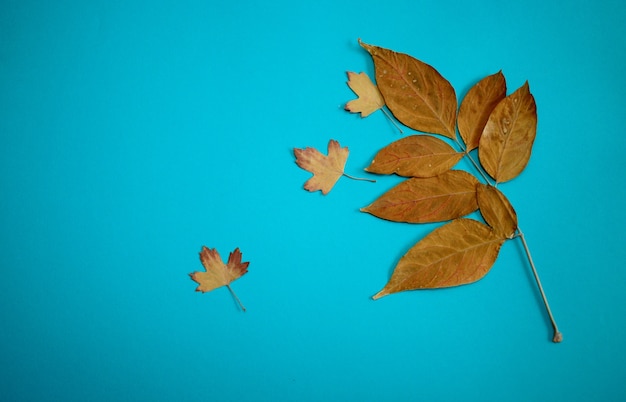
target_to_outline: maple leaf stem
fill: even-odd
[[[402,135],[404,133],[400,126],[397,124],[390,114],[386,111],[384,107],[381,109],[383,113],[387,118],[399,131]]]
[[[526,254],[539,290],[543,300],[545,307],[554,330],[553,342],[558,343],[562,341],[562,333],[558,329],[556,322],[553,316],[546,296],[544,291],[540,280],[534,263],[531,256],[529,248],[526,241],[523,233],[519,227],[517,228],[518,234],[515,236],[520,237]]]
[[[352,176],[345,173],[342,173],[342,175],[349,178],[354,180],[365,181],[371,182],[375,183],[376,181],[376,180],[365,178],[361,178]]]
[[[231,293],[234,298],[244,313],[246,310],[246,309],[238,297],[229,284],[226,285],[226,286]]]

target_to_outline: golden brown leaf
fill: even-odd
[[[470,89],[464,98],[462,102],[459,110],[457,122],[459,132],[466,146],[466,151],[468,152],[478,147],[480,137],[491,113],[498,103],[506,97],[506,84],[504,76],[501,72],[485,77]]]
[[[413,135],[394,142],[379,151],[372,162],[365,170],[372,173],[383,174],[395,174],[408,177],[433,177],[449,170],[462,158],[463,154],[455,151],[450,145],[438,138],[427,135]]]
[[[492,266],[505,239],[496,235],[488,226],[474,220],[461,218],[446,224],[436,229],[411,248],[399,261],[389,281],[381,291],[372,298],[377,299],[392,293],[408,290],[437,288],[457,286],[474,282],[482,278]]]
[[[473,175],[461,170],[452,170],[435,177],[425,178],[411,178],[399,184],[384,194],[373,203],[361,210],[383,219],[399,222],[418,223],[438,222],[454,219],[470,213],[477,209],[476,190],[477,179]]]
[[[501,101],[492,112],[485,127],[479,142],[479,158],[482,165],[490,176],[498,182],[503,182],[513,179],[521,173],[528,163],[536,133],[537,119],[536,107],[534,98],[530,92],[527,81],[523,86]]]
[[[209,249],[203,245],[200,255],[200,259],[206,271],[204,272],[195,272],[190,274],[191,279],[199,284],[195,291],[208,292],[223,286],[229,286],[231,282],[239,278],[246,273],[249,262],[241,262],[242,255],[238,248],[230,253],[227,264],[223,263],[219,254],[216,249]]]
[[[507,238],[511,238],[517,229],[517,216],[515,211],[505,195],[492,185],[477,184],[477,200],[481,214],[485,220],[493,229],[496,234]]]
[[[366,73],[362,72],[358,74],[353,72],[347,72],[348,78],[348,85],[359,98],[351,101],[349,101],[345,106],[345,110],[346,110],[352,113],[361,113],[361,117],[366,117],[377,110],[381,109],[385,104],[382,96],[379,90]]]
[[[319,190],[325,195],[329,192],[337,181],[344,173],[344,168],[348,157],[349,151],[347,147],[342,148],[336,140],[330,140],[328,144],[328,156],[324,155],[314,148],[308,147],[304,149],[294,149],[297,164],[303,169],[313,173],[313,176],[305,183],[304,188],[311,192]]]
[[[369,45],[359,41],[362,47],[366,49],[372,57],[375,67],[377,84],[387,106],[396,118],[405,125],[419,131],[444,135],[452,139],[456,138],[455,128],[457,104],[455,92],[450,83],[436,70],[431,66],[406,54],[375,46]]]

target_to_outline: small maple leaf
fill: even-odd
[[[216,249],[210,249],[203,245],[200,255],[200,259],[206,271],[193,272],[189,274],[192,280],[199,284],[195,291],[208,292],[223,286],[227,287],[244,312],[245,308],[230,286],[230,283],[247,273],[249,262],[241,262],[242,255],[238,247],[230,253],[227,264],[224,264],[219,254]]]
[[[348,78],[348,85],[359,98],[351,101],[349,101],[345,106],[345,110],[346,110],[352,113],[361,113],[361,117],[366,117],[372,113],[382,108],[385,104],[384,100],[377,86],[374,84],[366,73],[362,72],[358,74],[353,72],[347,72]]]
[[[329,192],[341,176],[344,175],[344,168],[348,157],[349,151],[347,147],[341,148],[340,144],[335,140],[331,139],[328,144],[328,156],[324,155],[314,148],[308,147],[304,149],[295,148],[294,151],[296,158],[296,163],[303,169],[314,174],[304,185],[305,189],[312,192],[319,190],[325,195]]]

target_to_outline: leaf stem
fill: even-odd
[[[465,154],[469,159],[476,169],[480,174],[488,185],[493,186],[495,186],[495,184],[491,183],[488,177],[481,167],[480,166],[474,159],[469,152],[465,152]]]
[[[454,140],[464,154],[464,156],[468,157],[472,164],[482,177],[488,185],[495,186],[490,181],[488,177],[481,167],[480,166],[474,159],[471,155],[470,153],[458,139],[459,138],[455,138]]]
[[[342,173],[342,175],[349,178],[354,180],[365,181],[371,182],[375,183],[376,181],[376,180],[365,178],[356,177],[349,175],[345,173]]]
[[[246,310],[246,309],[236,294],[231,287],[230,284],[227,284],[226,286],[231,293],[234,298],[244,313]]]
[[[520,237],[534,276],[537,284],[545,306],[550,320],[554,330],[553,342],[557,343],[561,342],[563,337],[561,332],[559,331],[555,320],[550,309],[547,298],[544,291],[535,266],[531,256],[529,248],[526,241],[523,233],[518,226],[517,232],[518,231],[517,237]]]
[[[400,126],[397,124],[390,114],[386,111],[384,107],[381,109],[383,113],[387,118],[399,131],[402,135],[404,133]]]

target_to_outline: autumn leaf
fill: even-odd
[[[530,92],[527,81],[523,86],[505,98],[498,104],[490,115],[479,142],[479,159],[486,172],[499,183],[513,179],[521,173],[528,163],[536,134],[537,118],[536,106],[534,98]]]
[[[481,214],[485,220],[493,229],[496,234],[507,238],[511,238],[517,229],[517,216],[515,211],[505,195],[493,186],[481,184],[477,184],[477,200]]]
[[[325,195],[328,194],[334,185],[344,173],[344,168],[348,157],[349,151],[347,147],[342,148],[336,140],[330,140],[328,144],[328,156],[324,155],[314,148],[308,147],[304,149],[294,149],[297,164],[303,169],[313,173],[313,177],[305,183],[304,188],[311,192],[319,190]]]
[[[411,178],[394,187],[379,198],[375,202],[361,210],[383,219],[397,222],[424,223],[444,221],[454,219],[469,214],[478,208],[476,197],[476,186],[478,182],[474,176],[462,170],[452,170],[435,177],[425,178]]]
[[[345,110],[346,110],[352,113],[361,113],[361,117],[366,117],[377,110],[381,109],[385,103],[379,90],[366,73],[362,72],[358,74],[353,72],[347,72],[348,78],[348,85],[359,98],[351,101],[349,101],[345,106]]]
[[[399,261],[389,281],[381,291],[372,297],[377,299],[390,294],[408,290],[450,287],[471,283],[481,279],[490,269],[494,263],[505,239],[497,235],[487,226],[475,220],[461,218],[446,224],[436,229],[411,248]]]
[[[458,115],[457,122],[459,132],[466,146],[466,153],[478,147],[479,143],[480,137],[492,111],[500,101],[506,97],[506,84],[504,76],[501,71],[486,77],[481,80],[468,91],[461,104]]]
[[[456,151],[449,145],[441,139],[428,135],[412,135],[394,142],[379,151],[372,162],[365,170],[372,173],[383,174],[396,174],[407,177],[431,177],[436,176],[449,170],[462,158],[463,154]]]
[[[439,72],[429,65],[408,55],[383,48],[366,44],[360,41],[360,45],[369,52],[374,62],[378,87],[388,108],[398,120],[407,126],[419,131],[443,135],[452,139],[457,138],[455,129],[457,104],[455,92],[451,85]]]
[[[244,311],[246,310],[230,286],[230,283],[247,273],[249,262],[241,262],[242,254],[238,248],[230,253],[227,264],[224,264],[219,254],[216,249],[209,249],[203,245],[200,255],[200,260],[206,271],[194,272],[190,274],[191,279],[199,284],[195,291],[208,292],[220,287],[226,286]]]
[[[451,220],[428,235],[410,249],[399,261],[388,283],[373,299],[404,290],[447,287],[471,283],[483,277],[493,265],[504,242],[508,239],[520,238],[554,330],[553,342],[560,342],[562,338],[552,314],[523,233],[518,226],[516,213],[508,200],[489,180],[488,174],[498,183],[510,180],[520,174],[528,163],[536,133],[537,119],[535,102],[527,82],[512,94],[506,97],[506,83],[502,71],[483,78],[467,92],[458,110],[455,92],[449,82],[433,67],[408,55],[358,41],[371,56],[375,67],[375,81],[386,106],[400,122],[418,131],[442,135],[456,142],[463,152],[457,152],[445,142],[430,136],[413,136],[393,142],[379,151],[366,171],[379,174],[395,174],[411,178],[392,188],[371,204],[361,210],[383,219],[399,222],[422,223]],[[474,176],[466,172],[450,170],[465,155],[488,184],[480,184]],[[486,224],[461,217],[479,208]],[[473,158],[471,152],[477,148],[481,166]],[[457,126],[465,147],[456,137]]]

